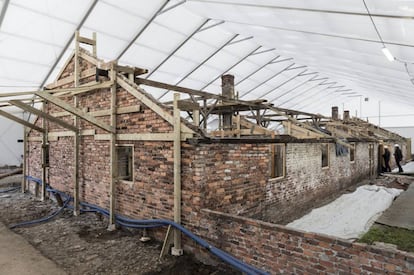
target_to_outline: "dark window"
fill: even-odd
[[[322,163],[322,167],[328,167],[329,165],[329,145],[327,144],[322,144],[321,147],[321,155]]]
[[[275,178],[284,177],[285,175],[285,145],[280,145],[276,144],[271,146],[271,178]]]
[[[131,146],[120,146],[118,147],[117,148],[117,154],[118,162],[117,160],[118,168],[118,178],[124,180],[128,181],[132,181],[133,177],[133,147]]]
[[[355,143],[351,144],[349,145],[351,145],[350,148],[350,161],[353,162],[355,161]]]

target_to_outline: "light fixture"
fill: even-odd
[[[389,50],[389,49],[384,46],[382,49],[382,51],[389,61],[394,61],[395,59],[394,57]]]

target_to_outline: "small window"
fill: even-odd
[[[118,175],[118,179],[121,179],[127,181],[132,181],[133,177],[133,147],[131,146],[118,146],[117,149],[117,154],[118,162],[117,160]]]
[[[322,167],[329,167],[329,144],[322,144],[321,147],[321,153]]]
[[[271,146],[271,175],[270,173],[271,178],[280,178],[285,176],[285,145],[282,145],[276,144]]]
[[[351,143],[353,144],[350,144],[350,149],[349,147],[350,151],[350,161],[353,162],[355,161],[355,143]]]

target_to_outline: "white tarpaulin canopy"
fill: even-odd
[[[378,217],[391,205],[393,201],[402,191],[401,189],[389,188],[372,185],[365,185],[357,188],[355,192],[343,195],[331,203],[319,208],[313,210],[307,215],[286,225],[289,227],[315,233],[321,233],[346,239],[357,239],[367,232]]]
[[[383,126],[412,126],[414,99],[414,0],[228,0],[224,1],[208,0],[134,0],[0,0],[0,94],[13,91],[36,90],[53,81],[66,60],[73,51],[75,30],[79,30],[82,36],[91,37],[93,32],[97,33],[98,57],[108,60],[119,59],[119,63],[149,69],[149,73],[143,76],[150,79],[215,93],[220,93],[220,75],[227,73],[235,74],[236,89],[241,99],[265,98],[276,106],[330,116],[331,106],[338,106],[340,111],[349,110],[351,115],[369,119],[373,123]],[[146,87],[149,92],[162,101],[170,101],[173,96],[162,89]],[[389,61],[383,54],[382,49],[387,49],[395,60]]]

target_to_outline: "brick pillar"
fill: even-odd
[[[234,99],[235,95],[234,88],[234,76],[229,74],[225,75],[222,75],[222,95],[231,99]],[[231,130],[232,128],[232,119],[233,113],[231,112],[227,112],[229,113],[223,113],[223,129],[226,130]]]
[[[339,119],[338,112],[338,108],[337,106],[333,106],[332,109],[332,118],[333,120],[337,120]]]
[[[348,121],[350,118],[350,114],[349,110],[345,110],[343,115],[343,119],[344,121]]]

